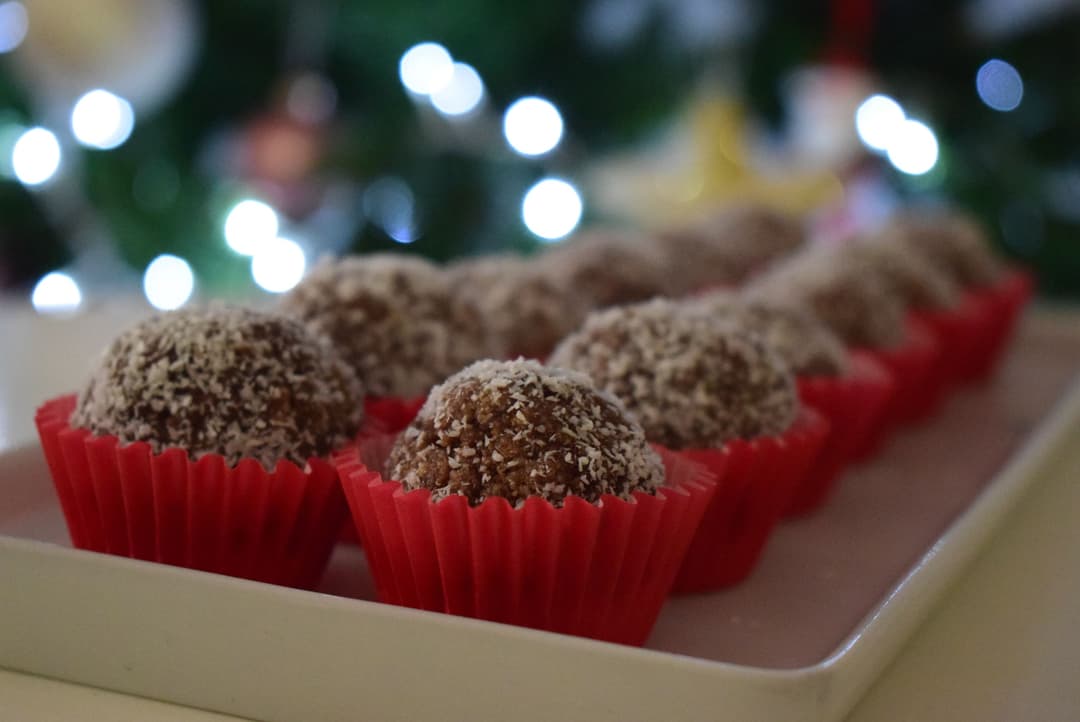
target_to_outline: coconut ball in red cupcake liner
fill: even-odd
[[[994,254],[985,231],[973,217],[957,210],[930,210],[910,209],[893,217],[884,230],[883,234],[926,258],[950,277],[965,294],[965,303],[971,318],[978,318],[977,329],[973,332],[964,358],[957,365],[956,372],[959,383],[985,379],[991,374],[1007,345],[1020,311],[1030,299],[1032,288],[1032,277],[1025,271],[1007,266]]]
[[[704,464],[718,477],[718,489],[688,550],[674,588],[677,592],[704,591],[735,583],[750,573],[779,519],[827,433],[828,423],[812,410],[800,410],[793,375],[758,335],[706,315],[695,306],[660,300],[612,309],[591,315],[580,330],[563,341],[547,362],[586,373],[598,386],[620,399],[643,427],[648,439]]]
[[[715,479],[702,467],[666,450],[650,448],[642,431],[616,399],[600,391],[583,375],[526,361],[474,363],[435,388],[414,422],[399,436],[369,437],[335,459],[381,601],[395,604],[634,645],[643,644],[655,622],[692,535],[714,491]]]
[[[1033,275],[1029,271],[1018,268],[1007,268],[997,282],[986,288],[969,291],[969,298],[981,315],[980,332],[976,336],[972,353],[960,370],[960,381],[966,383],[984,383],[995,371],[1008,347],[1024,308],[1030,301],[1035,287]]]
[[[956,383],[959,368],[970,353],[979,327],[979,318],[965,298],[958,283],[946,271],[919,252],[910,248],[894,234],[881,233],[866,237],[858,237],[840,248],[839,254],[843,261],[852,265],[857,272],[873,276],[888,287],[902,303],[907,315],[932,334],[938,347],[937,356],[919,386],[919,393],[897,402],[903,407],[896,410],[896,421],[902,424],[920,421],[935,415]]]
[[[319,580],[348,511],[333,466],[324,459],[354,436],[361,421],[361,387],[354,374],[320,339],[294,320],[226,306],[174,312],[149,319],[116,338],[83,392],[45,402],[34,419],[74,547],[296,587],[313,587]]]
[[[441,269],[418,256],[382,253],[323,260],[280,302],[280,311],[304,322],[312,331],[329,339],[338,353],[365,383],[367,418],[364,432],[381,433],[405,427],[429,389],[472,361],[498,354],[494,340],[486,330],[481,312],[469,299],[453,293],[450,276]]]
[[[862,424],[854,433],[858,438],[851,458],[861,460],[873,455],[896,428],[899,417],[897,409],[907,402],[899,398],[903,392],[918,388],[939,350],[932,336],[918,325],[907,320],[903,303],[892,288],[843,258],[843,252],[836,250],[814,250],[794,256],[757,279],[745,292],[748,298],[784,303],[806,309],[824,323],[853,353],[872,358],[892,376],[892,385],[878,384]],[[882,393],[888,394],[883,403],[879,398]]]
[[[694,301],[696,308],[713,317],[728,320],[750,331],[758,333],[794,374],[802,403],[823,415],[829,423],[829,433],[793,492],[784,514],[789,516],[809,513],[820,507],[826,500],[841,472],[847,464],[868,420],[879,413],[892,385],[891,376],[875,362],[860,353],[851,357],[838,337],[822,322],[805,309],[792,305],[739,294],[711,294]]]
[[[882,418],[887,402],[893,398],[895,381],[892,373],[870,355],[853,351],[845,373],[835,376],[804,376],[797,379],[800,398],[802,402],[825,416],[830,424],[830,432],[821,450],[787,508],[787,516],[806,515],[819,509],[827,500],[842,472],[855,461],[868,436],[879,428],[876,420]]]

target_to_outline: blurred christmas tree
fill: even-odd
[[[1080,44],[1080,22],[1066,4],[992,0],[934,3],[770,0],[560,0],[526,5],[479,0],[437,5],[419,2],[193,2],[189,0],[100,0],[89,18],[62,0],[0,3],[0,50],[11,51],[0,75],[0,284],[27,284],[67,261],[91,284],[111,282],[123,266],[134,284],[150,262],[165,253],[187,259],[201,288],[215,295],[248,292],[252,273],[265,289],[287,289],[297,253],[404,248],[438,258],[509,248],[526,250],[571,231],[577,222],[575,186],[583,192],[585,222],[621,210],[603,201],[594,170],[616,154],[669,153],[672,131],[691,108],[686,148],[703,204],[739,194],[774,196],[803,207],[830,198],[857,205],[867,177],[877,194],[951,198],[979,212],[1010,255],[1037,265],[1048,292],[1080,292],[1080,250],[1073,239],[1080,217],[1080,100],[1066,71]],[[855,139],[854,107],[875,91],[894,97],[907,115],[923,120],[936,145],[929,157],[924,133],[870,155]],[[848,67],[842,83],[827,74],[807,84],[807,67]],[[781,183],[760,180],[762,159],[779,159]],[[574,185],[544,184],[522,208],[526,192],[545,177],[567,179]],[[664,186],[653,177],[645,183],[663,197]],[[61,153],[50,168],[51,137]],[[52,132],[28,137],[33,125]]]

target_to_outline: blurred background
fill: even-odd
[[[285,292],[324,253],[394,249],[444,259],[511,249],[526,252],[563,240],[583,224],[610,223],[653,229],[686,221],[722,203],[755,199],[810,215],[816,234],[828,238],[875,225],[906,200],[960,204],[981,216],[1004,255],[1035,268],[1045,296],[1080,296],[1080,3],[1070,0],[830,0],[552,0],[536,3],[471,0],[435,4],[418,0],[199,1],[195,0],[0,0],[0,294],[32,301],[39,313],[66,312],[125,295],[164,310],[206,297],[252,298]]]

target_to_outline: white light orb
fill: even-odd
[[[17,48],[25,38],[29,26],[26,8],[22,3],[12,0],[12,1],[0,3],[0,53],[7,53]]]
[[[522,201],[522,218],[529,231],[545,241],[551,242],[564,238],[572,232],[580,222],[583,210],[583,202],[580,194],[574,186],[562,179],[548,178],[538,182],[527,191]]]
[[[992,109],[1003,112],[1011,111],[1019,107],[1023,97],[1024,87],[1022,79],[1016,68],[1007,62],[997,59],[992,59],[981,66],[976,75],[976,90],[981,100]]]
[[[172,254],[163,254],[156,257],[146,268],[143,278],[143,289],[147,299],[152,306],[160,310],[168,311],[180,308],[191,298],[194,289],[195,278],[191,267],[186,260]]]
[[[306,267],[306,259],[303,249],[293,240],[277,237],[262,245],[252,257],[251,268],[252,277],[259,287],[271,293],[285,293],[297,285],[303,277]]]
[[[237,203],[227,214],[224,225],[224,233],[227,244],[233,251],[241,255],[252,256],[265,243],[275,238],[279,230],[280,220],[274,209],[266,203],[252,199],[247,199]]]
[[[937,162],[939,151],[938,142],[932,130],[924,123],[915,120],[907,119],[890,142],[887,151],[887,158],[897,170],[910,175],[921,175],[930,171]]]
[[[82,297],[79,287],[73,278],[69,274],[58,272],[50,272],[41,278],[34,286],[31,296],[32,305],[37,312],[44,314],[61,314],[70,313],[78,309],[82,302]]]
[[[478,106],[484,95],[484,86],[482,80],[476,70],[467,64],[463,63],[455,63],[453,67],[453,73],[449,83],[441,89],[433,93],[430,97],[433,107],[442,114],[448,116],[458,116],[467,114]]]
[[[25,131],[14,144],[11,161],[14,175],[23,185],[32,186],[43,184],[52,178],[59,168],[61,161],[61,149],[56,135],[43,127],[34,127]]]
[[[454,74],[454,63],[450,54],[443,46],[433,42],[425,42],[413,46],[403,54],[399,62],[399,74],[402,84],[411,92],[420,95],[429,95],[440,91],[450,83]]]
[[[504,134],[508,143],[517,153],[527,156],[535,156],[544,154],[554,149],[559,143],[563,135],[564,125],[561,115],[556,107],[549,101],[539,97],[531,96],[517,100],[506,110],[503,121]]]
[[[73,107],[70,121],[73,134],[79,143],[88,147],[104,150],[116,148],[125,142],[131,134],[135,120],[134,112],[130,103],[123,98],[103,89],[96,89],[88,92],[80,97]]]
[[[890,97],[878,94],[869,97],[860,104],[855,113],[855,124],[857,133],[861,141],[870,148],[880,151],[886,150],[890,142],[895,136],[906,119],[904,111],[898,103]]]

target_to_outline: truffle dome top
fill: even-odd
[[[583,375],[560,369],[547,368],[534,361],[487,361],[469,366],[435,387],[415,420],[399,437],[387,463],[388,474],[409,489],[428,488],[436,499],[461,493],[474,505],[489,497],[501,497],[518,506],[531,496],[540,496],[558,506],[570,494],[595,502],[605,493],[627,498],[635,491],[652,493],[664,483],[664,470],[658,455],[648,445],[643,431],[617,400],[599,390]]]
[[[323,261],[282,300],[281,310],[302,320],[319,333],[327,336],[357,373],[371,396],[410,396],[424,395],[432,386],[472,361],[490,355],[492,350],[477,309],[467,300],[453,297],[446,273],[426,260],[399,254],[376,254]]]
[[[362,419],[362,389],[351,369],[322,340],[297,321],[274,314],[231,307],[214,307],[181,310],[151,317],[122,334],[109,346],[79,400],[71,423],[100,435],[115,435],[123,443],[146,441],[157,452],[169,447],[185,448],[194,459],[210,453],[222,454],[230,465],[250,456],[269,469],[284,458],[303,467],[309,457],[322,457],[354,435]]]
[[[700,297],[692,303],[696,309],[718,319],[729,320],[739,327],[759,334],[770,348],[779,355],[796,376],[836,376],[844,374],[848,366],[847,352],[841,340],[820,320],[807,310],[791,304],[730,294],[714,293]]]
[[[768,348],[760,336],[693,311],[674,301],[658,300],[647,303],[610,309],[590,315],[581,329],[562,341],[547,363],[573,369],[588,375],[596,384],[619,398],[642,424],[649,439],[673,448],[714,448],[734,438],[746,439],[783,433],[795,420],[798,404],[793,375],[777,354]]]

